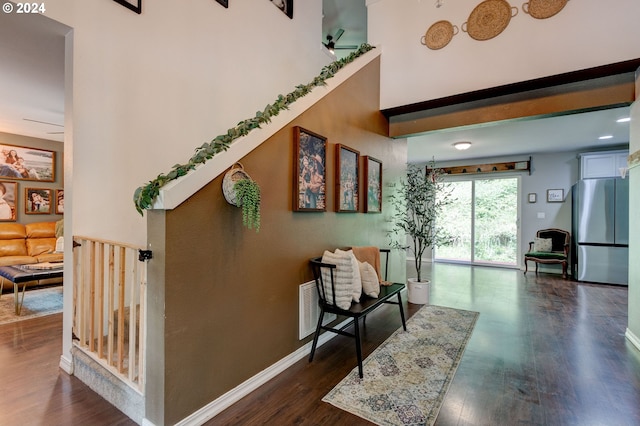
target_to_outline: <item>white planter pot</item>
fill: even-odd
[[[408,302],[415,304],[429,304],[430,282],[429,280],[424,280],[418,282],[416,278],[409,278],[407,283],[408,293]]]

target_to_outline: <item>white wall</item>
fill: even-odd
[[[521,10],[524,0],[508,2],[519,10],[502,33],[491,40],[478,41],[461,31],[441,50],[432,50],[421,44],[421,38],[432,24],[440,20],[448,20],[460,28],[481,0],[445,0],[442,7],[436,8],[432,0],[399,1],[395,0],[368,0],[368,36],[370,44],[382,46],[381,108],[387,108],[567,72],[640,57],[640,28],[637,24],[637,18],[640,14],[640,2],[636,0],[619,0],[610,3],[599,0],[572,0],[555,16],[542,20],[533,18]]]
[[[47,3],[47,16],[73,28],[73,84],[67,91],[67,108],[73,110],[65,148],[72,149],[73,165],[72,180],[66,182],[66,189],[73,192],[73,233],[142,245],[146,244],[146,221],[135,210],[132,199],[134,190],[178,163],[185,163],[194,154],[194,149],[261,110],[279,95],[292,92],[297,84],[309,82],[329,60],[321,51],[321,0],[295,2],[294,19],[290,19],[268,1],[231,1],[228,10],[212,0],[198,0],[187,2],[168,0],[144,0],[142,14],[138,15],[110,0],[53,0]]]

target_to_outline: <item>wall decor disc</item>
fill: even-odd
[[[567,4],[568,0],[530,0],[529,2],[522,4],[522,11],[537,19],[545,19],[553,16],[560,12],[564,7]]]
[[[461,27],[462,31],[467,32],[473,39],[482,41],[493,38],[500,34],[508,25],[512,17],[516,16],[518,12],[518,8],[509,6],[511,5],[505,0],[485,0],[476,6],[465,23]]]
[[[442,20],[432,24],[421,39],[421,44],[422,44],[433,50],[437,50],[446,46],[459,31],[457,26],[446,20]]]

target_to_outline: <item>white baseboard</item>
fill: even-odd
[[[625,336],[635,347],[637,349],[640,351],[640,338],[637,336],[627,328],[626,333],[625,331]]]
[[[176,426],[198,426],[211,419],[224,410],[273,378],[297,362],[310,354],[312,341],[306,344],[294,352],[236,387],[177,423]],[[330,332],[325,332],[319,338],[317,347],[321,347],[325,343],[337,335]],[[353,319],[347,319],[335,327],[341,328],[348,324]],[[145,420],[141,423],[145,426],[153,426],[153,424]]]
[[[61,355],[60,360],[59,367],[69,375],[73,375],[73,364],[72,360],[68,358],[63,355]]]

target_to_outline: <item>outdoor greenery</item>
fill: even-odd
[[[474,205],[475,217],[475,231],[474,260],[494,263],[513,264],[517,262],[517,193],[518,189],[517,180],[512,178],[482,179],[475,180],[475,201]],[[438,259],[471,260],[471,247],[472,181],[452,182],[452,188],[454,200],[450,208],[442,213],[442,222],[451,238],[436,248]]]
[[[431,248],[442,243],[448,239],[442,226],[439,226],[441,215],[452,201],[450,186],[443,181],[442,171],[436,168],[433,160],[429,166],[429,173],[424,166],[408,165],[406,180],[401,180],[395,193],[390,196],[390,202],[394,209],[391,246],[398,249],[409,249],[414,255],[418,281],[422,281],[421,267],[422,263],[422,255],[427,248]],[[405,238],[408,238],[412,243],[407,247]]]
[[[242,207],[243,224],[249,229],[255,228],[256,232],[259,232],[260,226],[260,206],[261,198],[259,185],[254,181],[250,179],[243,179],[234,183],[234,189],[239,207]]]
[[[196,153],[184,164],[176,164],[169,173],[161,174],[145,185],[136,189],[134,193],[133,200],[137,211],[142,215],[144,210],[151,208],[161,188],[171,181],[185,175],[194,169],[198,165],[204,163],[219,153],[227,150],[232,142],[241,137],[246,135],[251,131],[268,123],[283,110],[285,110],[298,99],[303,97],[309,93],[316,87],[326,85],[326,80],[330,79],[342,68],[375,47],[368,44],[364,44],[348,56],[325,66],[321,71],[310,83],[298,85],[294,91],[286,95],[279,95],[273,103],[268,105],[261,111],[256,112],[255,117],[241,121],[235,127],[231,128],[224,134],[216,136],[211,142],[205,143],[196,149]]]

